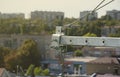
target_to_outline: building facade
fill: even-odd
[[[117,34],[120,29],[120,26],[103,26],[105,27],[101,27],[101,36],[109,36],[111,34]]]
[[[83,51],[83,55],[85,56],[89,56],[100,57],[104,57],[109,56],[107,57],[114,56],[119,56],[120,54],[120,47],[85,47],[81,50]]]
[[[116,10],[111,10],[113,11],[107,11],[106,14],[107,15],[111,17],[113,19],[120,20],[120,11]]]
[[[59,12],[49,11],[34,11],[32,12],[31,13],[31,19],[41,19],[45,21],[50,24],[51,23],[55,20],[57,20],[62,21],[64,18],[64,13],[63,12]]]
[[[98,15],[97,12],[93,12],[92,14],[91,11],[83,11],[83,12],[80,12],[80,18],[81,20],[85,20],[86,21],[86,20],[94,20],[98,18]],[[91,13],[91,14],[90,13]]]
[[[51,73],[55,74],[59,74],[63,71],[62,70],[63,68],[65,75],[66,74],[72,74],[81,75],[86,74],[86,63],[92,61],[92,60],[96,60],[98,58],[92,57],[75,57],[73,58],[65,58],[64,63],[64,69],[63,67],[62,69],[61,63],[60,60],[51,60],[53,61],[50,60],[46,61],[42,61],[42,63],[45,67],[46,65],[48,69],[49,68]],[[69,77],[68,75],[67,77]]]
[[[120,64],[118,59],[113,57],[102,57],[100,58],[99,58],[95,60],[88,62],[86,66],[87,70],[87,74],[91,75],[91,74],[95,73],[102,74],[107,74],[105,73],[109,74],[113,74],[120,75]]]
[[[22,13],[0,13],[0,19],[7,19],[16,18],[20,18],[25,19],[25,15]]]

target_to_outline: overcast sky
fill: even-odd
[[[0,0],[0,12],[3,13],[26,13],[24,14],[28,17],[29,16],[31,11],[36,11],[34,10],[43,11],[60,11],[65,13],[65,17],[73,17],[78,18],[79,16],[80,11],[91,10],[97,6],[102,0]],[[106,14],[106,11],[109,10],[114,10],[112,9],[120,10],[120,0],[116,0],[114,1],[110,4],[106,6],[98,11],[97,11],[99,16]],[[106,0],[105,3],[109,1],[112,1],[110,0]]]

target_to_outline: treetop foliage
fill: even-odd
[[[64,18],[63,21],[60,21],[56,19],[50,22],[44,21],[46,20],[38,19],[22,19],[18,18],[14,19],[0,19],[0,34],[31,34],[35,35],[48,34],[53,34],[55,31],[56,26],[65,26],[63,25],[69,24],[77,20],[79,21],[75,23],[72,26],[72,28],[66,28],[68,29],[64,32],[68,35],[71,35],[82,36],[86,34],[87,33],[93,33],[97,35],[97,36],[101,36],[101,27],[108,26],[120,26],[120,22],[119,22],[120,20],[117,20],[113,19],[109,16],[102,16],[101,18],[89,21],[85,21],[79,20],[75,18]]]
[[[4,60],[5,67],[10,70],[15,70],[17,65],[19,65],[23,68],[25,69],[28,68],[28,67],[30,64],[39,65],[40,61],[40,55],[41,57],[40,53],[37,48],[37,43],[34,41],[30,39],[28,39],[23,42],[23,43],[18,49],[14,50],[11,49],[11,52],[7,54],[3,57],[6,57],[2,60]]]
[[[26,76],[32,76],[33,73],[34,75],[35,76],[49,76],[49,69],[43,69],[39,66],[35,67],[35,65],[31,64],[28,68],[26,74]]]

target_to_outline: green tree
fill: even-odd
[[[26,76],[30,76],[34,73],[33,72],[35,65],[31,64],[28,68],[26,72]]]
[[[28,40],[25,40],[21,46],[22,47],[20,47],[16,50],[13,51],[5,57],[5,64],[7,68],[11,70],[15,70],[17,65],[19,65],[24,69],[28,68],[28,67],[30,64],[39,65],[40,61],[40,54],[37,48],[37,43],[34,41],[30,39],[26,39]]]
[[[42,71],[41,67],[35,67],[34,72],[35,76],[41,76],[43,69]]]
[[[20,55],[18,53],[17,55],[15,51],[12,51],[11,53],[5,56],[4,60],[5,64],[5,68],[6,68],[10,71],[16,70],[17,65],[19,65],[21,60],[20,59]],[[14,56],[13,57],[13,55],[14,55]]]
[[[111,16],[107,15],[103,16],[99,19],[102,20],[113,20]]]
[[[44,77],[45,76],[49,76],[49,69],[46,69],[42,71]]]
[[[11,49],[9,48],[4,47],[0,47],[0,67],[4,67],[5,65],[5,61],[4,63],[5,56],[9,54],[11,51]]]
[[[87,37],[97,37],[97,35],[93,33],[88,33],[83,36]]]
[[[118,34],[110,34],[107,36],[112,37],[120,37],[120,33],[116,33]]]
[[[18,54],[20,54],[21,58],[21,63],[23,66],[23,68],[27,68],[30,64],[39,65],[40,59],[40,53],[37,48],[37,44],[34,40],[28,39],[24,41],[20,48],[18,48]]]
[[[75,56],[79,56],[77,57],[83,56],[83,54],[81,50],[76,50],[75,52]]]
[[[63,22],[64,26],[65,24],[69,24],[75,21],[76,20],[78,19],[76,19],[72,17],[73,18],[64,18]]]
[[[28,69],[26,73],[27,76],[31,76],[33,72],[34,74],[34,76],[49,76],[49,69],[44,69],[44,70],[40,67],[36,67],[32,64],[31,64]]]
[[[68,45],[64,48],[68,51],[66,52],[70,52],[74,51],[74,47],[72,45]]]

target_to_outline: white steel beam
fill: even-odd
[[[53,34],[52,37],[52,42],[51,47],[57,47],[65,45],[77,45],[92,46],[97,46],[112,47],[120,47],[120,38],[110,37],[90,37],[76,36],[66,36],[62,33],[61,26],[60,26],[56,28],[56,34]]]
[[[120,47],[120,38],[106,37],[84,37],[80,36],[82,37],[78,36],[61,36],[60,39],[60,44],[63,45],[79,45],[92,46],[101,46],[114,47]]]

